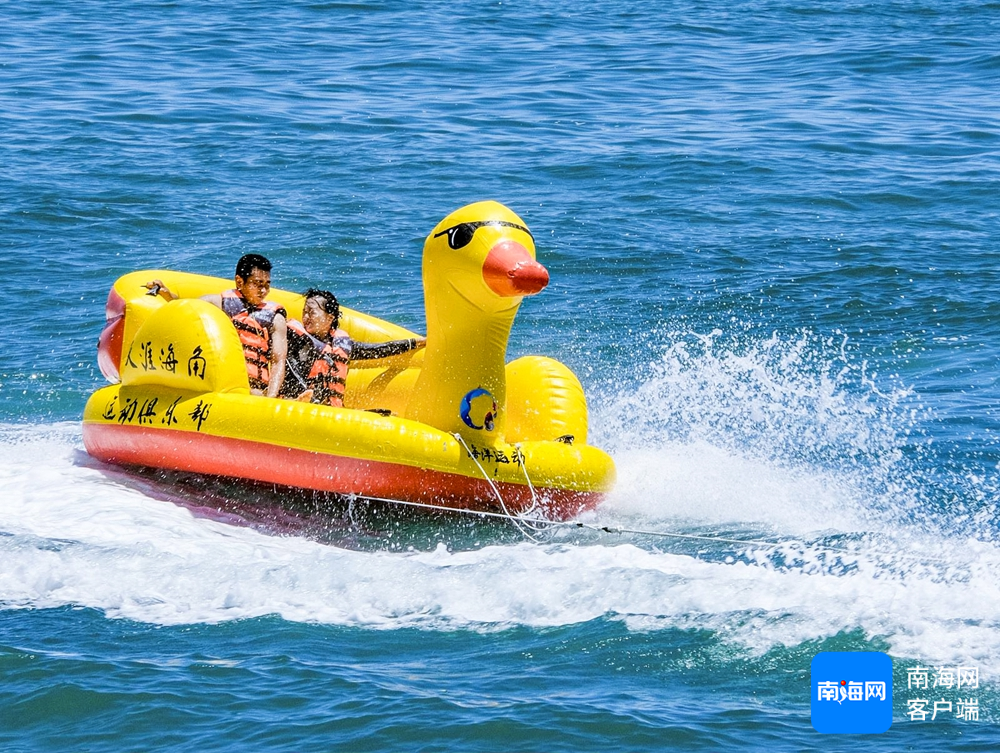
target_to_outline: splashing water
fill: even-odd
[[[464,552],[441,545],[427,551],[343,548],[300,537],[281,537],[194,516],[189,510],[124,486],[82,453],[76,424],[6,427],[0,433],[5,459],[0,472],[6,499],[0,519],[0,602],[9,607],[87,606],[121,617],[162,624],[207,623],[271,614],[290,620],[386,628],[493,630],[513,625],[552,626],[602,619],[622,620],[632,629],[694,628],[712,630],[719,640],[755,654],[860,629],[868,639],[885,641],[895,655],[926,661],[977,663],[986,678],[1000,671],[1000,623],[989,605],[999,598],[1000,552],[994,542],[914,521],[911,508],[929,496],[901,444],[915,428],[915,415],[903,410],[911,394],[903,389],[877,390],[862,366],[853,365],[843,345],[801,334],[789,343],[774,337],[735,350],[714,334],[681,338],[664,349],[635,388],[596,401],[594,442],[610,448],[619,466],[620,484],[611,499],[587,520],[604,525],[627,523],[644,529],[771,539],[775,548],[716,543],[680,544],[658,536],[559,538],[545,544],[492,542]]]
[[[932,415],[908,388],[877,386],[865,363],[853,361],[846,337],[820,338],[804,331],[791,338],[741,339],[714,331],[707,335],[675,332],[635,379],[637,386],[597,400],[594,442],[611,448],[619,468],[619,487],[598,517],[604,524],[769,539],[779,546],[741,551],[702,545],[695,557],[720,560],[727,569],[721,578],[701,585],[721,598],[712,605],[689,610],[684,617],[762,651],[775,644],[794,645],[859,626],[869,638],[883,637],[900,655],[940,661],[974,658],[996,668],[1000,647],[995,610],[1000,553],[996,545],[995,483],[987,473],[942,474],[919,439]],[[637,620],[646,626],[667,618],[657,618]]]
[[[994,536],[988,524],[994,508],[986,503],[997,484],[988,474],[973,475],[963,469],[945,478],[940,472],[924,432],[933,415],[912,390],[900,385],[877,387],[866,361],[855,362],[844,334],[823,338],[802,331],[787,340],[774,334],[764,340],[715,330],[707,334],[669,333],[658,357],[641,367],[635,390],[618,390],[596,401],[594,443],[611,448],[622,472],[615,505],[624,512],[718,524],[755,523],[798,534],[814,531],[867,529],[908,522],[942,534]],[[977,528],[960,531],[956,523],[976,519]]]

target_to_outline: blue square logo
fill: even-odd
[[[811,664],[811,724],[819,733],[882,733],[890,728],[892,721],[892,660],[887,654],[879,652],[821,652],[815,656]]]

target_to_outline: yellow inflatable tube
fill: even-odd
[[[549,357],[529,356],[504,365],[507,335],[522,297],[539,291],[548,282],[548,272],[535,261],[533,238],[520,217],[496,202],[480,202],[448,215],[428,236],[424,249],[424,283],[428,326],[426,350],[351,365],[343,408],[250,395],[241,343],[228,316],[200,296],[233,287],[228,280],[165,270],[140,271],[120,277],[109,294],[106,326],[99,344],[99,363],[106,376],[117,383],[94,392],[85,408],[83,434],[87,452],[104,461],[242,478],[316,490],[487,511],[523,512],[539,504],[550,518],[565,519],[597,505],[615,484],[615,467],[609,455],[587,443],[587,408],[582,386],[569,369]],[[415,336],[403,327],[345,308],[340,325],[357,341],[378,342]],[[290,318],[300,318],[303,300],[299,295],[274,289],[268,297],[286,307]],[[145,283],[158,277],[181,298],[170,302],[147,294]]]
[[[535,496],[552,518],[567,518],[594,506],[611,487],[615,474],[609,458],[597,448],[552,441],[478,443],[399,416],[250,395],[242,348],[231,322],[217,307],[195,298],[169,302],[141,294],[126,305],[128,312],[143,315],[121,355],[121,382],[96,391],[88,401],[84,414],[84,443],[90,454],[104,461],[250,479],[302,488],[484,510],[500,510],[499,493],[510,512],[529,509]],[[556,437],[578,432],[585,441],[585,425],[568,419],[544,418],[527,396],[547,380],[579,406],[583,396],[574,377],[549,359],[527,357],[510,364],[514,385],[524,384],[519,405],[508,411],[508,428],[526,437],[539,430]],[[373,377],[406,373],[405,363],[350,371],[348,382],[348,405],[353,392],[377,396],[370,388]],[[406,330],[360,315],[366,337],[387,339],[408,336]],[[125,276],[127,287],[155,276],[177,291],[178,274],[157,270]],[[224,290],[225,280],[201,277],[193,291]],[[277,290],[273,296],[294,311],[294,296]],[[384,361],[406,361],[408,353]]]

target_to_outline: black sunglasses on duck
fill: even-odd
[[[509,221],[497,220],[490,220],[486,221],[475,221],[462,223],[435,234],[434,238],[447,234],[449,247],[454,250],[460,249],[470,243],[477,229],[486,226],[497,226],[510,227],[524,231],[533,239],[533,235],[526,227]]]

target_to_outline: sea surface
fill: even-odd
[[[1000,742],[1000,3],[969,0],[677,2],[103,2],[0,2],[0,291],[8,312],[0,350],[0,751],[990,751]],[[504,202],[529,224],[552,284],[522,304],[508,357],[541,352],[568,363],[588,390],[592,442],[613,454],[620,475],[615,493],[577,528],[529,538],[510,525],[177,474],[132,471],[101,464],[83,451],[80,419],[87,396],[104,383],[94,358],[108,291],[118,275],[140,268],[169,268],[228,277],[241,253],[261,252],[273,260],[276,287],[330,286],[344,303],[423,332],[422,240],[446,213],[483,198]],[[893,726],[883,735],[819,735],[810,724],[810,662],[819,651],[884,651],[894,660]],[[957,668],[976,669],[977,686],[948,687],[942,679]],[[918,668],[931,673],[927,691],[907,686]],[[918,699],[931,701],[924,721],[910,713]]]

